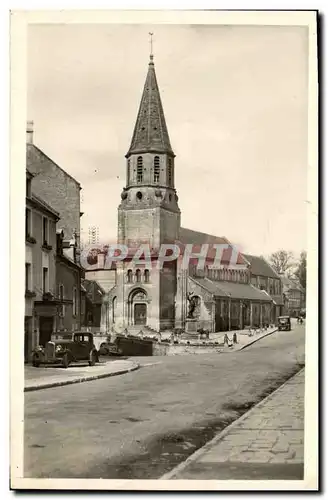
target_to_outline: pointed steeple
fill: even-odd
[[[136,122],[130,147],[126,157],[136,153],[150,152],[167,153],[174,155],[170,142],[166,124],[158,86],[153,59],[153,55],[151,53],[146,80],[144,87]]]

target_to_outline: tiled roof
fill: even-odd
[[[229,244],[229,241],[224,237],[212,235],[198,231],[193,230],[186,228],[181,227],[179,233],[179,242],[186,244],[190,243],[195,244],[215,243],[222,244]]]
[[[39,208],[43,209],[50,213],[54,216],[59,220],[60,218],[60,216],[58,212],[54,209],[47,203],[44,200],[33,194],[31,198],[29,198],[29,201]]]
[[[216,297],[221,297],[225,298],[230,297],[233,299],[238,299],[253,300],[267,302],[272,302],[272,298],[267,294],[253,286],[249,284],[245,284],[225,281],[213,281],[207,278],[192,278]]]
[[[284,276],[281,277],[284,288],[298,290],[304,292],[304,289],[301,284],[296,281],[298,280],[292,280],[294,279]]]
[[[151,55],[151,59],[149,63],[148,70],[137,118],[130,147],[127,156],[133,153],[151,151],[173,153],[169,137],[157,82],[154,64]]]
[[[251,274],[261,276],[279,279],[280,277],[274,270],[271,266],[263,257],[246,254],[243,254],[247,261],[250,263],[251,267]]]
[[[225,237],[221,237],[181,227],[179,234],[179,242],[184,245],[189,244],[194,244],[193,251],[197,253],[197,247],[203,244],[215,245],[213,244],[230,245],[232,248],[232,243]],[[223,250],[221,261],[226,263],[230,263],[231,253],[231,248]],[[245,265],[246,263],[243,255],[239,252],[237,260],[237,264],[241,264]],[[208,259],[215,258],[216,251],[214,247],[209,249],[208,254]],[[200,251],[199,247],[198,251]]]

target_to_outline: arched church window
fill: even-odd
[[[160,178],[160,160],[159,156],[155,156],[154,159],[154,182],[157,183],[159,182]]]
[[[128,270],[127,275],[127,281],[128,283],[132,283],[132,270]]]
[[[172,171],[173,173],[172,159],[170,158],[168,158],[168,185],[171,186],[172,186],[172,177],[173,179]]]
[[[137,182],[140,183],[143,181],[143,159],[140,155],[137,159]]]
[[[145,269],[144,274],[144,279],[145,283],[149,283],[149,274],[150,274],[148,269]]]
[[[140,269],[137,269],[136,272],[136,282],[140,282],[141,280],[141,273]]]

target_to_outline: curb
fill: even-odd
[[[137,370],[141,367],[140,364],[136,364],[130,368],[126,369],[119,370],[115,372],[104,373],[102,374],[94,375],[68,380],[59,381],[46,384],[30,386],[24,387],[24,392],[30,392],[45,389],[62,386],[70,385],[89,381],[121,375],[132,372]]]
[[[235,427],[237,426],[244,420],[252,413],[257,409],[262,406],[273,397],[279,391],[286,385],[294,378],[306,369],[303,367],[297,372],[286,380],[284,383],[242,415],[234,421],[224,429],[211,440],[204,445],[204,446],[197,450],[191,455],[183,462],[179,464],[170,471],[159,478],[161,480],[173,479],[172,477],[186,469],[189,464],[197,460],[201,456],[207,452],[211,447],[219,441],[226,435]]]
[[[268,336],[271,335],[277,331],[278,331],[278,328],[276,328],[276,329],[268,333],[267,333],[260,337],[251,341],[243,346],[239,349],[237,350],[240,351],[255,343]]]

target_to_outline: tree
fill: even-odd
[[[298,280],[302,287],[306,290],[306,280],[307,260],[307,255],[305,251],[302,251],[300,255],[300,259],[297,265],[297,267],[295,271],[295,276]]]
[[[275,271],[279,274],[283,273],[284,274],[289,274],[287,273],[291,271],[291,269],[294,265],[293,258],[293,253],[289,251],[283,250],[279,250],[271,254],[270,258],[270,262]]]

